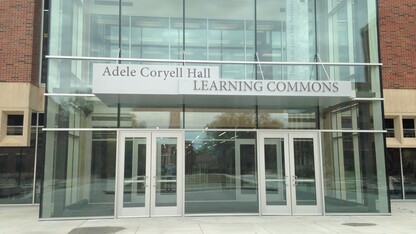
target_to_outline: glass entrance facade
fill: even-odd
[[[292,194],[307,197],[298,202],[319,204],[320,214],[345,213],[389,213],[385,164],[378,47],[377,41],[376,0],[327,0],[323,1],[263,0],[232,0],[228,1],[176,0],[51,0],[50,21],[46,117],[45,172],[42,190],[41,218],[119,216],[122,209],[141,205],[146,193],[143,187],[155,182],[145,181],[147,176],[156,176],[160,187],[152,190],[165,198],[177,193],[178,215],[223,214],[262,214],[262,194],[267,193],[271,203],[292,200]],[[93,93],[93,63],[144,65],[181,66],[189,64],[218,67],[220,80],[329,81],[349,81],[356,96],[347,100],[334,98],[278,98],[263,104],[240,101],[229,101],[229,97],[218,95],[208,101],[186,103],[181,101],[168,103],[144,98],[139,100],[134,96],[109,103]],[[176,147],[183,147],[181,155],[162,157],[149,169],[139,166],[150,162],[144,154],[147,149],[157,153],[158,146],[143,146],[142,133],[158,134],[164,131],[173,131],[181,135]],[[272,137],[260,146],[259,137],[263,131],[274,134],[312,132],[317,135],[315,161],[306,155],[311,143],[306,136],[293,140],[292,159],[285,159],[277,137]],[[295,182],[300,190],[281,195],[282,183],[292,183],[281,176],[287,164],[286,172],[298,178]],[[166,167],[180,157],[181,177],[168,176]],[[168,138],[151,138],[160,143],[159,152],[175,151]],[[265,147],[268,163],[263,167],[259,167],[260,147]],[[272,189],[263,189],[260,174],[267,172],[266,182]],[[135,131],[138,135],[121,140],[124,131]],[[117,150],[122,145],[126,148],[123,155]],[[320,169],[313,172],[307,170],[312,165]],[[315,197],[307,192],[316,187]],[[120,167],[120,158],[124,159],[124,167]],[[121,191],[117,185],[126,184]]]

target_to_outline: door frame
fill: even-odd
[[[260,215],[324,215],[323,189],[322,154],[319,131],[266,131],[257,131],[257,141],[258,169],[259,208]],[[296,206],[296,197],[292,195],[296,190],[295,182],[292,177],[294,174],[293,170],[296,169],[294,165],[293,138],[303,138],[301,137],[312,138],[314,142],[314,158],[315,172],[316,194],[316,199],[317,205],[309,207],[305,206]],[[284,138],[284,154],[285,165],[283,165],[286,171],[285,179],[287,202],[286,206],[283,205],[279,208],[270,208],[265,204],[266,200],[265,184],[264,157],[264,138]]]
[[[184,197],[184,135],[184,131],[154,130],[155,131],[149,130],[144,131],[138,130],[119,130],[117,138],[116,180],[115,201],[115,214],[116,218],[138,217],[180,216],[183,216],[184,212],[184,207],[183,203]],[[129,137],[146,137],[146,158],[145,207],[131,208],[123,208],[124,184],[125,139]],[[170,207],[156,207],[155,204],[156,191],[155,186],[155,179],[157,148],[157,143],[155,139],[158,137],[177,137],[176,168],[176,178],[177,182],[176,195],[176,206]]]

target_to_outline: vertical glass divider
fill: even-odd
[[[38,129],[39,123],[39,113],[36,113],[37,118],[35,132],[35,147],[34,158],[34,162],[33,166],[34,168],[33,175],[32,200],[32,204],[35,204],[36,185],[36,180],[37,166],[38,148],[38,139],[39,127]]]
[[[402,199],[405,200],[406,200],[406,196],[404,184],[404,180],[403,165],[402,152],[402,148],[399,148],[400,164],[401,179],[402,193]]]

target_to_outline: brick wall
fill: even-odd
[[[39,81],[39,61],[41,28],[42,0],[0,0],[0,82],[30,82],[37,85]]]
[[[379,22],[380,38],[381,58],[383,65],[383,88],[392,89],[416,89],[416,0],[379,0]]]

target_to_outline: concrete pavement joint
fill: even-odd
[[[272,234],[272,232],[271,232],[265,227],[260,223],[257,223],[257,225],[258,225],[262,228],[267,232],[270,234]]]
[[[200,223],[198,223],[198,225],[200,229],[202,234],[204,234],[204,232]]]

